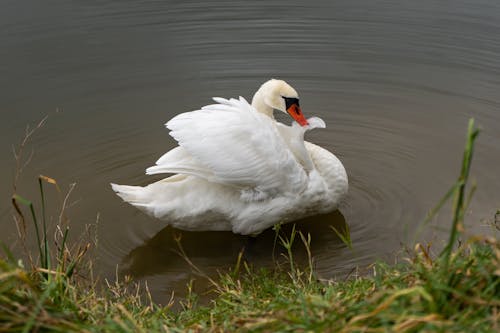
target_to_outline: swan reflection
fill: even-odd
[[[180,242],[187,256],[200,270],[209,275],[218,271],[234,266],[240,252],[244,250],[245,259],[255,266],[265,267],[273,264],[273,258],[281,257],[283,249],[279,244],[275,244],[276,231],[271,228],[263,232],[255,238],[234,234],[230,232],[194,232],[180,231],[167,226],[145,242],[128,253],[122,262],[122,273],[137,278],[160,274],[165,275],[174,275],[189,272],[191,269],[185,260],[179,253],[179,249],[176,239],[180,237]],[[341,212],[337,210],[331,213],[305,218],[295,222],[296,230],[301,232],[305,235],[311,234],[311,250],[313,255],[325,246],[328,246],[331,257],[335,257],[336,253],[346,247],[331,228],[346,230],[346,221]],[[307,255],[303,245],[299,238],[296,238],[294,246],[294,260],[306,263]],[[293,227],[293,223],[280,226],[280,236],[289,237]]]

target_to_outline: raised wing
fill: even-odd
[[[198,160],[193,158],[183,147],[179,146],[164,154],[156,163],[156,165],[146,169],[146,174],[150,175],[154,174],[169,173],[187,174],[197,176],[211,181],[215,181],[215,177],[212,171],[205,166],[202,165]]]
[[[235,186],[245,190],[243,194],[252,193],[249,200],[273,196],[277,193],[281,193],[302,191],[307,183],[307,175],[303,168],[297,161],[276,126],[275,121],[267,116],[258,112],[243,98],[238,99],[213,98],[220,104],[207,105],[200,110],[183,113],[175,117],[166,124],[167,128],[171,130],[170,135],[178,142],[180,147],[172,150],[157,161],[157,166],[149,168],[147,173],[172,172],[193,174],[214,182]]]

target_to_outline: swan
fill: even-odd
[[[236,99],[213,98],[216,104],[205,106],[198,110],[179,114],[166,123],[172,137],[178,142],[178,146],[161,156],[154,166],[148,168],[145,174],[175,174],[144,187],[112,184],[112,189],[125,201],[151,216],[165,221],[175,228],[192,231],[231,231],[238,234],[255,235],[278,223],[286,223],[311,215],[327,213],[336,209],[348,190],[348,178],[344,167],[336,156],[323,148],[304,140],[305,131],[325,127],[324,121],[317,117],[305,118],[301,110],[297,91],[283,80],[272,79],[262,84],[254,95],[250,105],[243,97]],[[276,121],[273,115],[274,109],[287,113],[295,120],[290,127]]]

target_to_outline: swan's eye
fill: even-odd
[[[292,105],[296,105],[297,107],[301,106],[299,104],[299,99],[297,98],[292,98],[282,96],[285,101],[286,106],[286,110],[288,110]]]

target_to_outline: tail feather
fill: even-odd
[[[139,186],[119,185],[117,184],[111,183],[111,187],[116,193],[119,196],[125,201],[135,206],[139,206],[146,207],[147,205],[147,198],[145,195],[144,187]]]

